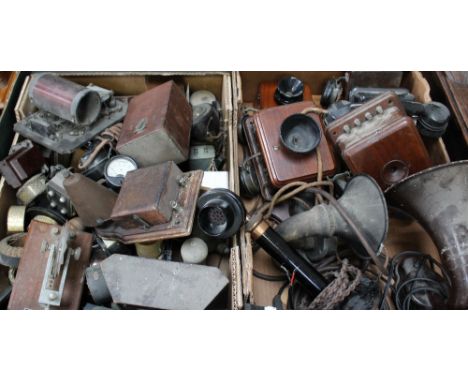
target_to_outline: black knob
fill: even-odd
[[[277,103],[281,105],[294,103],[299,102],[303,100],[304,86],[303,82],[296,77],[290,76],[291,77],[286,77],[280,80],[274,96]]]

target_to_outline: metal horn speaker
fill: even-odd
[[[338,201],[365,237],[374,251],[378,252],[386,236],[388,228],[388,212],[384,195],[374,179],[366,175],[357,175],[349,181],[342,196]],[[321,236],[326,237],[339,236],[349,241],[355,250],[362,254],[366,253],[356,237],[353,231],[333,206],[326,204],[319,204],[311,209],[293,216],[279,224],[276,231],[288,242],[304,239],[311,236]]]
[[[417,219],[432,237],[439,251],[441,259],[449,274],[452,284],[451,294],[449,300],[449,307],[457,309],[468,309],[468,160],[437,166],[415,174],[386,190],[386,197],[390,204],[407,212]]]

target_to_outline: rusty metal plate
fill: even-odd
[[[29,227],[23,254],[20,261],[8,307],[8,309],[19,310],[25,309],[38,310],[45,309],[38,303],[41,288],[48,259],[49,252],[41,253],[42,242],[45,240],[49,242],[53,241],[51,228],[55,227],[60,230],[62,227],[34,221],[32,221]],[[92,235],[88,233],[78,232],[71,248],[81,248],[81,255],[78,261],[71,261],[68,271],[67,278],[65,282],[64,291],[59,309],[66,309],[71,310],[78,309],[80,305],[83,290],[84,280],[84,273],[89,261],[91,251],[92,239]]]
[[[130,216],[125,220],[109,220],[105,222],[100,226],[96,228],[97,233],[104,238],[117,240],[126,244],[157,241],[188,236],[191,234],[195,213],[197,199],[203,177],[203,170],[191,171],[183,174],[186,180],[185,186],[180,188],[179,192],[175,201],[178,207],[174,210],[170,219],[167,223],[163,223],[155,225],[150,225],[142,219],[137,216]],[[148,191],[148,188],[143,187],[140,190]],[[127,177],[131,174],[130,172]]]

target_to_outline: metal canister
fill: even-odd
[[[101,108],[101,100],[99,95],[96,91],[83,86],[53,74],[45,73],[33,75],[29,88],[29,96],[32,102],[41,110],[48,112],[73,123],[80,125],[88,125],[94,122],[100,114]]]
[[[8,209],[7,218],[7,232],[11,234],[14,233],[20,233],[25,231],[25,224],[26,206],[12,206]]]

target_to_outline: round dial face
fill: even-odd
[[[107,175],[111,177],[124,177],[128,173],[127,172],[135,170],[136,168],[135,164],[131,161],[126,158],[125,158],[120,157],[110,161],[107,170]]]
[[[132,158],[124,156],[117,156],[110,159],[107,164],[105,171],[105,177],[112,185],[119,186],[122,184],[123,180],[128,172],[138,169],[135,162]]]

